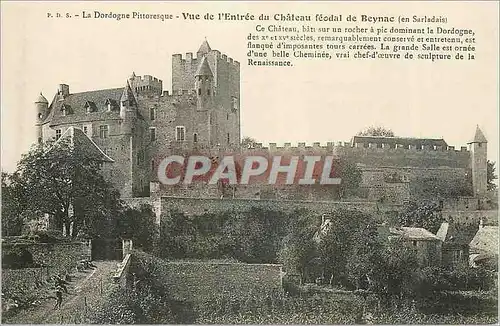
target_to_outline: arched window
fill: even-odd
[[[195,133],[193,135],[193,142],[196,143],[198,142],[198,135],[199,134]]]

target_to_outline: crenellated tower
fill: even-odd
[[[477,125],[474,137],[472,141],[468,143],[470,147],[471,157],[472,180],[473,186],[474,195],[479,197],[483,197],[487,192],[487,140],[480,128]]]

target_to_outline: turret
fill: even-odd
[[[470,147],[471,155],[471,163],[472,175],[473,191],[475,196],[481,197],[485,195],[487,191],[487,142],[486,138],[480,128],[477,125],[475,134],[473,140],[468,143]]]
[[[211,50],[211,48],[206,39],[205,39],[201,45],[198,51],[197,52],[197,57],[200,58],[204,56],[210,52]]]
[[[121,127],[123,134],[128,134],[132,133],[133,128],[137,115],[137,102],[133,92],[128,81],[127,82],[124,88],[120,101],[120,116],[123,120]]]
[[[206,110],[212,107],[213,94],[213,75],[207,60],[206,57],[203,57],[199,65],[195,75],[195,87],[197,94],[197,110]]]
[[[37,116],[36,121],[36,125],[35,123],[37,134],[37,140],[40,144],[43,140],[43,136],[42,125],[43,121],[47,118],[48,112],[48,104],[49,104],[47,100],[43,95],[41,92],[40,94],[35,102],[36,112]]]

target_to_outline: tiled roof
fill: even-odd
[[[35,103],[47,103],[48,105],[48,100],[44,97],[42,93],[40,93]]]
[[[427,230],[423,228],[411,227],[399,227],[397,228],[390,228],[390,233],[393,235],[401,236],[408,239],[413,240],[435,240],[439,241],[441,239],[435,235]]]
[[[469,244],[473,238],[477,230],[477,226],[471,225],[460,225],[453,223],[448,223],[446,222],[441,224],[441,226],[436,235],[440,239],[448,244],[457,244],[462,245]]]
[[[90,139],[81,129],[73,127],[69,127],[54,144],[51,149],[55,147],[59,143],[63,141],[68,139],[73,147],[75,151],[83,152],[90,157],[92,157],[99,161],[106,162],[113,162],[115,161],[102,151],[97,144]]]
[[[477,126],[473,141],[471,142],[482,143],[487,143],[487,140],[483,133],[479,127],[480,126]]]
[[[205,54],[210,52],[211,50],[211,48],[206,39],[205,39],[201,45],[198,51],[198,53],[203,53]]]
[[[203,57],[199,66],[196,72],[195,76],[208,76],[212,77],[213,75],[213,74],[210,68],[207,60],[206,57]]]
[[[112,89],[108,89],[91,91],[71,94],[61,101],[59,101],[57,96],[55,97],[51,107],[50,113],[46,121],[50,121],[50,126],[55,126],[61,124],[101,120],[118,119],[120,118],[119,113],[119,102],[123,92],[124,88],[116,88]],[[64,104],[71,108],[72,113],[64,116],[61,108]],[[87,113],[86,106],[91,106],[94,110],[94,112]],[[108,101],[112,103],[112,111],[108,111],[107,106]]]
[[[471,252],[476,253],[484,253],[494,255],[498,255],[499,247],[498,226],[484,226],[478,230],[476,234],[470,243]]]

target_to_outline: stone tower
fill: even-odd
[[[481,197],[485,195],[487,191],[487,142],[486,138],[480,128],[477,126],[473,140],[469,142],[471,154],[471,163],[472,175],[473,191],[475,196]]]
[[[43,132],[42,125],[43,121],[47,118],[48,113],[48,106],[49,104],[47,100],[43,95],[41,92],[38,98],[35,102],[37,117],[35,127],[36,125],[37,142],[40,143],[43,141]]]
[[[195,87],[197,94],[197,110],[201,111],[211,109],[212,105],[213,89],[212,85],[213,83],[213,74],[208,64],[206,57],[205,56],[201,58],[201,62],[196,72],[195,77]]]
[[[121,130],[122,134],[132,134],[134,128],[135,122],[137,115],[137,102],[130,85],[128,80],[124,89],[120,101],[120,116],[123,120]]]

